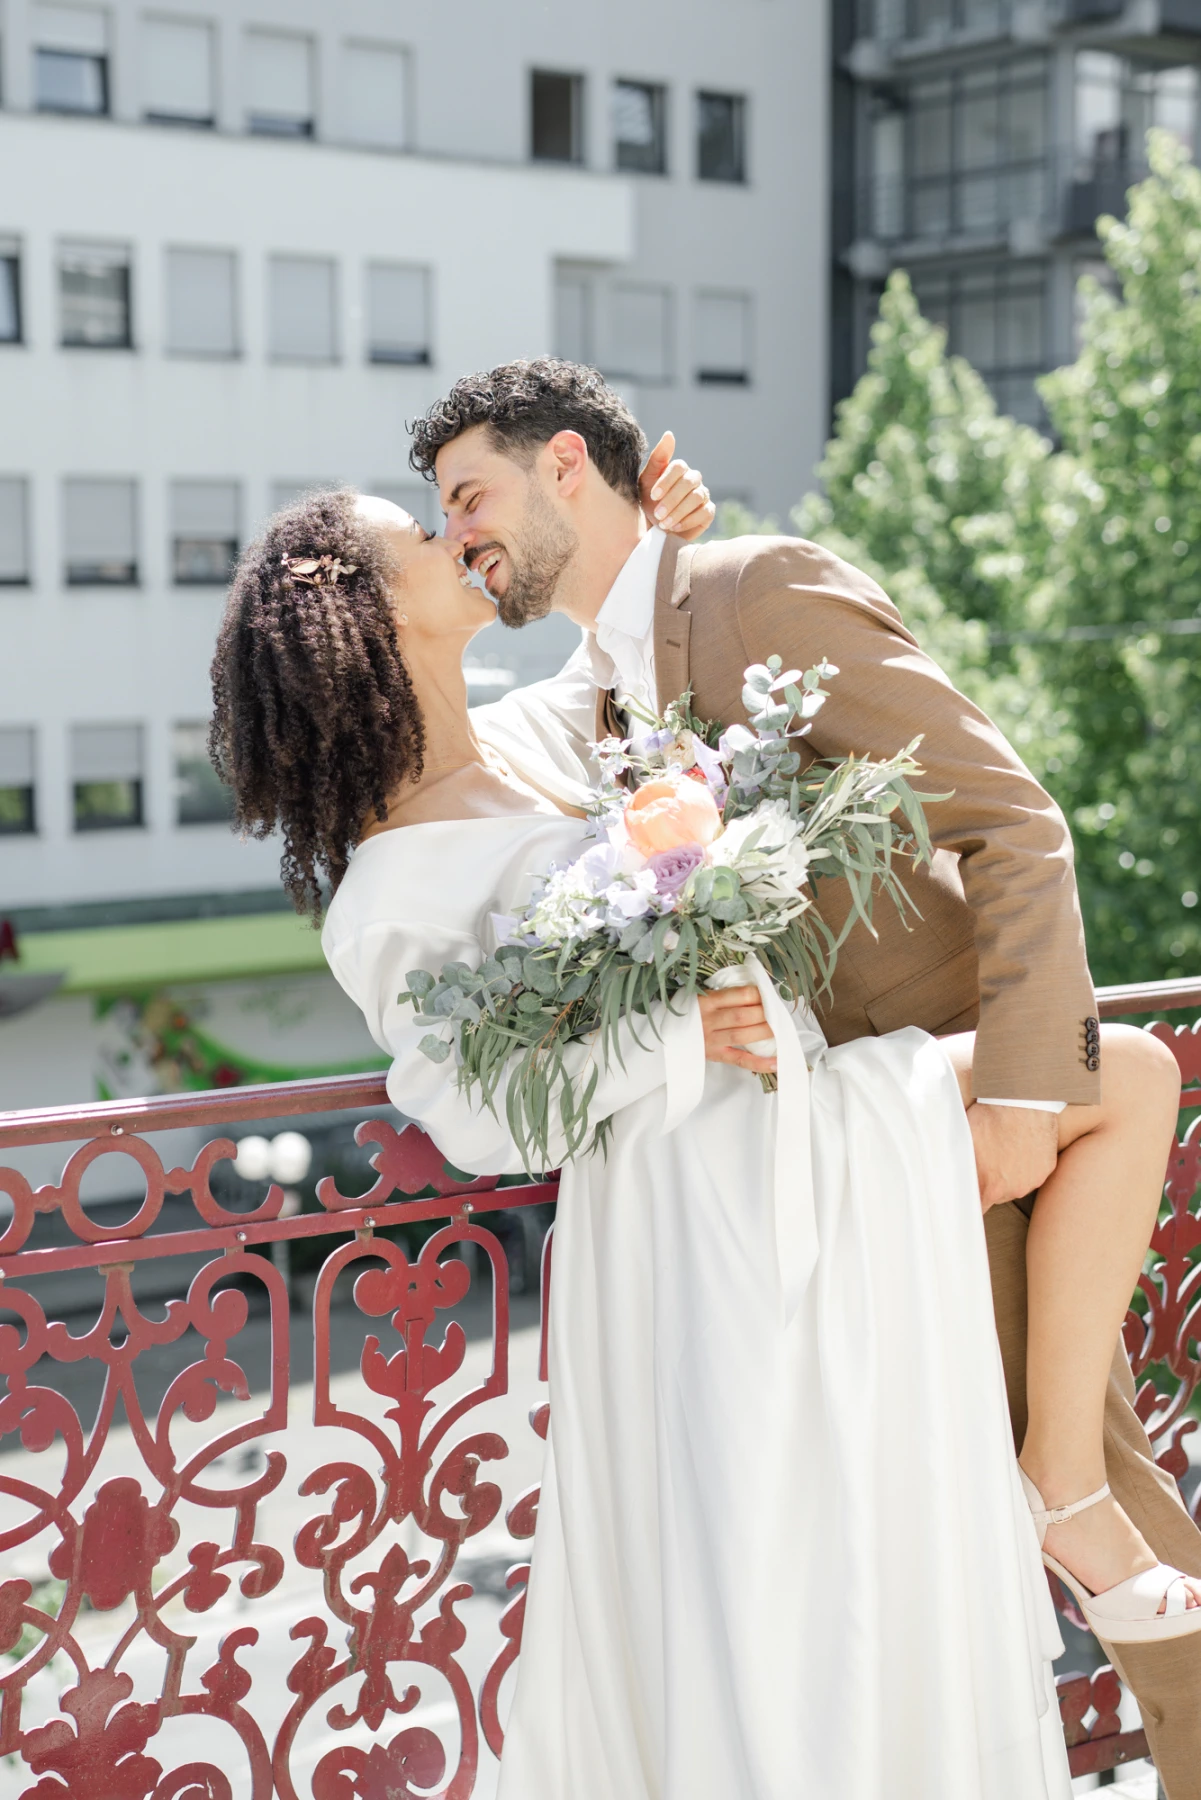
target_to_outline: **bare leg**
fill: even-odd
[[[1036,1199],[1027,1244],[1029,1311],[1027,1367],[1029,1422],[1019,1461],[1050,1507],[1071,1504],[1104,1485],[1103,1418],[1107,1380],[1115,1345],[1155,1223],[1179,1104],[1179,1073],[1170,1052],[1150,1035],[1127,1026],[1102,1026],[1104,1097],[1098,1107],[1068,1106],[1059,1118],[1059,1161]],[[1049,1530],[1046,1549],[1097,1593],[1156,1563],[1156,1558],[1121,1507],[1110,1499]],[[972,1035],[943,1040],[970,1109]],[[1201,1604],[1201,1581],[1195,1581],[1193,1604]]]

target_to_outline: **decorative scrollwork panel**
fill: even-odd
[[[545,1241],[540,1305],[510,1306],[509,1264],[498,1218],[554,1199],[553,1182],[508,1189],[459,1177],[422,1134],[372,1118],[357,1127],[376,1179],[357,1200],[323,1178],[314,1211],[289,1217],[278,1185],[253,1211],[235,1212],[213,1192],[213,1173],[236,1149],[215,1127],[314,1107],[379,1105],[385,1094],[356,1077],[339,1100],[337,1083],[291,1084],[238,1097],[212,1094],[0,1119],[0,1162],[7,1143],[77,1143],[58,1182],[35,1190],[16,1169],[0,1167],[0,1191],[12,1204],[0,1235],[0,1789],[15,1800],[75,1800],[89,1792],[129,1800],[418,1800],[479,1800],[492,1791],[521,1635],[547,1409],[544,1398],[551,1239]],[[1126,1324],[1140,1407],[1165,1470],[1184,1479],[1201,1337],[1201,1120],[1193,1119],[1173,1152],[1152,1253]],[[1105,1670],[1059,1684],[1074,1771],[1100,1770],[1145,1752],[1141,1734],[1119,1730],[1117,1678]],[[118,1225],[96,1223],[79,1197],[86,1169],[114,1154],[131,1160],[144,1196]],[[300,1239],[326,1240],[307,1319],[298,1315],[275,1253]],[[94,1271],[98,1298],[91,1315],[54,1318],[46,1290],[54,1275]],[[1201,1034],[1156,1025],[1186,1076],[1186,1116],[1201,1108]],[[207,1139],[188,1167],[165,1167],[146,1131],[201,1126]],[[138,1270],[149,1262],[189,1271],[165,1304],[139,1301]],[[174,1229],[168,1196],[187,1196],[187,1229]],[[36,1222],[51,1213],[63,1229],[45,1245]]]

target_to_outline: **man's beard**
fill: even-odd
[[[578,536],[532,484],[515,549],[510,554],[510,580],[505,593],[497,598],[498,617],[505,626],[518,628],[544,617],[551,611],[560,580],[579,548]]]

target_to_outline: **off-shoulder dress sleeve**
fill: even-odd
[[[436,972],[445,961],[459,960],[476,967],[484,955],[478,939],[464,931],[390,920],[359,924],[343,936],[327,931],[323,944],[333,975],[363,1012],[373,1039],[393,1059],[386,1083],[393,1106],[424,1129],[455,1168],[474,1174],[522,1173],[527,1165],[507,1126],[503,1077],[497,1092],[495,1113],[476,1095],[459,1088],[454,1056],[436,1064],[417,1047],[433,1026],[399,1001],[409,971],[420,968]],[[703,1079],[703,1038],[696,1000],[681,1010],[656,1017],[653,1030],[643,1021],[637,1035],[624,1023],[619,1034],[620,1056],[602,1062],[588,1117],[594,1123],[662,1088],[664,1102],[663,1129],[673,1129],[698,1100]],[[587,1081],[599,1047],[580,1042],[568,1047],[565,1059],[571,1078]],[[551,1126],[551,1167],[565,1160],[568,1147],[561,1129]]]

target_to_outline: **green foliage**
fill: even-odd
[[[1098,224],[1106,255],[1122,289],[1120,300],[1086,280],[1081,356],[1039,384],[1061,447],[999,413],[982,379],[960,358],[946,356],[944,333],[921,316],[904,273],[891,277],[874,330],[868,370],[843,405],[820,473],[824,492],[808,496],[792,515],[798,529],[871,574],[893,598],[918,640],[997,722],[1062,806],[1072,823],[1092,964],[1099,981],[1127,981],[1201,971],[1201,809],[1196,772],[1201,768],[1201,176],[1173,138],[1153,132],[1149,145],[1151,177],[1132,191],[1129,218]]]
[[[1042,651],[1044,673],[1070,707],[1082,754],[1057,793],[1075,823],[1081,880],[1101,980],[1197,972],[1201,967],[1201,805],[1197,793],[1201,758],[1201,176],[1177,142],[1165,133],[1150,134],[1151,177],[1132,191],[1129,218],[1099,222],[1107,259],[1122,284],[1120,301],[1087,283],[1083,348],[1077,363],[1043,380],[1042,395],[1063,442],[1063,461],[1076,470],[1078,500],[1052,550],[1056,622],[1072,632],[1116,627],[1116,636],[1061,642]]]

